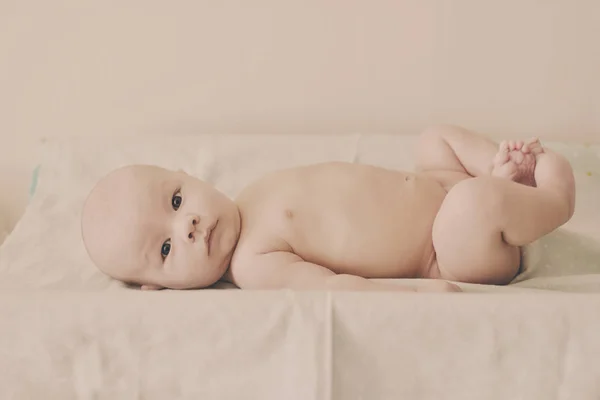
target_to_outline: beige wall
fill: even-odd
[[[454,0],[338,1],[232,0],[166,2],[153,0],[93,1],[67,0],[0,0],[0,185],[2,210],[11,213],[10,224],[23,208],[29,174],[36,160],[38,138],[62,135],[116,135],[164,132],[275,132],[279,133],[414,132],[433,122],[452,122],[497,135],[600,139],[600,1],[596,0]]]

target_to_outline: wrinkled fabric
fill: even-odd
[[[54,141],[47,144],[36,191],[23,217],[0,248],[0,398],[121,399],[201,398],[206,399],[386,399],[390,398],[447,399],[497,399],[514,398],[595,399],[600,397],[600,266],[600,214],[595,209],[600,188],[600,146],[562,143],[543,143],[569,157],[575,171],[577,188],[576,214],[567,225],[525,248],[523,272],[506,287],[460,284],[467,294],[341,293],[221,290],[140,292],[108,279],[91,265],[81,242],[79,219],[84,199],[97,180],[110,170],[126,164],[143,163],[183,170],[211,182],[232,198],[251,181],[275,169],[327,161],[359,162],[400,169],[413,168],[415,136],[357,135],[342,136],[190,135]]]

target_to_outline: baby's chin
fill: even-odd
[[[190,282],[188,283],[184,283],[173,285],[168,285],[164,287],[165,289],[178,290],[198,290],[210,288],[219,282],[221,278],[217,279],[208,281],[207,282],[197,283]]]
[[[219,282],[226,275],[233,252],[230,253],[219,262],[208,267],[197,267],[188,269],[191,273],[185,278],[181,277],[174,279],[161,279],[156,281],[151,284],[133,283],[142,281],[134,278],[129,281],[122,281],[129,286],[140,287],[144,290],[158,290],[162,289],[179,290],[190,290],[210,288]],[[113,276],[114,279],[121,280],[114,276]]]
[[[224,262],[214,269],[210,277],[209,276],[205,276],[200,279],[181,282],[176,283],[178,284],[165,285],[165,288],[176,290],[189,290],[204,289],[212,287],[222,279],[226,273],[228,269],[229,261],[224,259]]]

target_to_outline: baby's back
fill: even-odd
[[[434,219],[446,193],[444,189],[433,179],[410,173],[390,170],[366,165],[334,162],[284,170],[269,175],[246,188],[237,199],[242,217],[242,230],[237,252],[244,254],[260,254],[283,251],[295,253],[305,261],[321,265],[337,273],[351,274],[369,278],[396,278],[421,276],[433,253],[431,231]]]

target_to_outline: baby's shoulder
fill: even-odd
[[[239,240],[233,255],[232,263],[237,262],[246,263],[250,258],[254,259],[257,256],[269,253],[285,251],[288,252],[293,250],[285,239],[285,236],[277,223],[266,220],[262,223],[258,222],[252,225],[248,224],[244,226],[242,222],[242,227]]]
[[[258,201],[246,202],[239,205],[241,220],[241,225],[240,236],[236,248],[232,257],[231,264],[231,269],[244,269],[249,268],[266,254],[277,252],[288,252],[293,250],[286,240],[290,229],[285,212],[286,207],[280,203],[266,197],[263,202]]]
[[[261,266],[264,265],[265,258],[269,258],[271,254],[287,252],[292,252],[291,248],[282,237],[272,232],[256,230],[247,230],[246,232],[242,231],[240,239],[231,259],[228,276],[232,283],[240,287],[260,287],[264,280],[269,280],[268,275]]]
[[[253,183],[240,192],[235,200],[240,212],[241,220],[241,230],[239,240],[231,262],[231,268],[236,269],[249,267],[263,255],[275,252],[287,252],[292,250],[286,239],[289,235],[291,227],[290,222],[290,212],[294,204],[293,194],[289,189],[288,180],[283,178],[279,173],[275,172]]]
[[[246,238],[250,243],[271,241],[273,236],[285,234],[289,227],[289,218],[290,210],[295,206],[294,194],[283,181],[276,179],[273,181],[269,178],[257,182],[249,186],[241,192],[235,200],[240,212],[241,220],[242,224],[241,229],[241,238]]]

